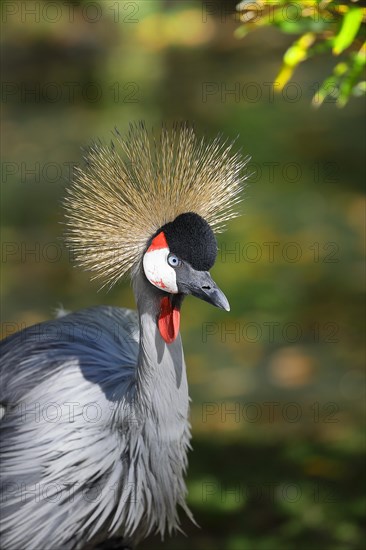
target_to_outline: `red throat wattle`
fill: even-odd
[[[161,299],[160,306],[160,312],[158,320],[158,325],[159,331],[161,335],[165,342],[169,344],[173,342],[176,338],[179,332],[180,322],[180,310],[174,307],[169,297],[167,295]]]

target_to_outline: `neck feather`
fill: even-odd
[[[154,413],[159,409],[169,411],[169,406],[173,407],[182,405],[181,400],[185,401],[188,407],[188,394],[184,359],[180,333],[174,342],[168,344],[164,341],[159,332],[157,321],[160,310],[160,301],[166,294],[149,283],[141,269],[133,277],[133,287],[139,315],[140,333],[140,340],[136,384],[136,393],[137,401],[142,405],[143,409],[154,407]],[[179,403],[173,403],[178,398]]]

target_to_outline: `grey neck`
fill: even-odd
[[[157,323],[157,319],[160,311],[160,302],[165,293],[151,285],[147,280],[141,267],[133,277],[133,287],[139,315],[140,333],[140,340],[136,384],[136,398],[143,410],[154,411],[154,414],[166,414],[174,408],[183,406],[185,410],[188,406],[188,394],[184,359],[180,333],[172,344],[167,344],[160,335]]]

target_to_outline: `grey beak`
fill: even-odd
[[[226,311],[230,311],[230,305],[225,295],[216,284],[211,277],[209,272],[205,271],[197,271],[189,266],[189,274],[186,270],[184,279],[177,280],[179,290],[186,294],[190,294]]]

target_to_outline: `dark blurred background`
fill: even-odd
[[[51,318],[61,303],[68,311],[96,304],[135,306],[128,281],[106,293],[73,265],[63,245],[60,202],[74,166],[83,162],[81,148],[97,136],[108,141],[115,125],[124,133],[130,121],[145,120],[148,126],[158,126],[164,121],[187,120],[194,123],[198,133],[213,136],[220,132],[237,140],[238,147],[252,157],[241,217],[229,224],[229,231],[219,236],[220,252],[213,274],[233,306],[230,315],[188,298],[182,314],[182,330],[192,401],[193,446],[188,473],[188,502],[201,528],[194,527],[182,514],[182,527],[189,537],[179,534],[162,542],[152,536],[140,548],[249,550],[352,549],[363,548],[364,484],[364,331],[363,286],[364,173],[361,162],[364,145],[363,100],[352,99],[342,111],[329,99],[318,111],[310,106],[312,95],[331,68],[332,60],[325,55],[302,65],[280,95],[270,86],[280,67],[283,52],[294,39],[268,28],[249,35],[243,40],[236,40],[235,2],[143,1],[61,2],[2,2],[2,11],[2,273],[1,288],[3,337],[33,323]]]

